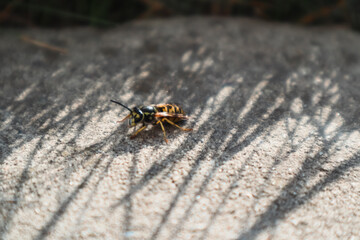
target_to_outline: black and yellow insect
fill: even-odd
[[[129,126],[132,127],[136,126],[138,124],[142,123],[142,127],[135,132],[130,138],[134,138],[137,134],[146,128],[148,124],[156,125],[160,124],[161,127],[164,134],[164,139],[167,144],[168,142],[165,130],[163,123],[166,122],[179,128],[184,131],[190,131],[193,129],[183,128],[174,123],[184,120],[188,120],[188,116],[185,113],[182,108],[174,104],[161,104],[146,106],[136,106],[131,109],[119,102],[113,100],[109,100],[112,102],[120,105],[130,111],[130,114],[125,117],[121,122],[129,118]]]

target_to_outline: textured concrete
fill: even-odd
[[[342,27],[322,27],[312,28],[242,19],[188,18],[129,23],[114,29],[98,30],[87,28],[52,30],[31,29],[27,30],[12,29],[0,30],[0,182],[0,239],[275,239],[360,239],[360,66],[360,34]],[[192,118],[182,125],[194,128],[194,132],[183,132],[171,126],[166,126],[169,144],[164,144],[160,127],[149,128],[132,141],[128,137],[132,130],[116,122],[127,114],[127,110],[108,101],[116,99],[130,106],[154,103],[179,103]],[[22,35],[66,49],[68,54],[59,54],[20,40]]]

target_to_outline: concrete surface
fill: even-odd
[[[129,23],[114,29],[100,30],[85,28],[55,30],[33,29],[0,29],[0,119],[1,123],[0,196],[0,239],[276,239],[360,239],[360,108],[360,34],[340,26],[307,28],[291,25],[243,19],[203,18],[182,18]],[[193,132],[183,132],[171,126],[166,126],[170,144],[164,144],[160,127],[149,129],[132,141],[128,137],[132,130],[117,122],[128,113],[120,106],[110,103],[109,99],[116,99],[130,106],[154,103],[179,103],[192,118],[182,126],[195,128]],[[63,55],[20,40],[21,35],[67,49],[68,53]]]

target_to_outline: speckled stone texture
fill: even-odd
[[[360,239],[360,34],[341,26],[329,26],[312,28],[238,18],[177,18],[130,23],[111,29],[72,28],[59,30],[39,29],[0,29],[0,239],[287,239]],[[109,102],[112,98],[130,106],[157,103],[179,103],[191,118],[181,126],[194,128],[193,132],[184,132],[172,126],[166,126],[169,144],[165,144],[160,126],[149,128],[133,140],[128,139],[133,130],[117,121],[128,114],[127,110]],[[66,55],[53,52],[21,40],[22,35],[69,50]]]

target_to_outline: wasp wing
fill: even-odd
[[[161,118],[159,117],[174,118],[178,118],[182,120],[190,119],[189,118],[189,117],[183,114],[172,113],[162,112],[157,112],[156,114],[155,112],[155,117]]]

